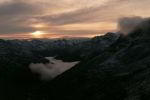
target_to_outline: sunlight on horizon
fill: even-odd
[[[36,31],[32,33],[31,34],[33,38],[42,38],[45,33],[46,32],[40,31]]]

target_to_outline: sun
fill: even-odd
[[[42,31],[36,31],[30,34],[35,38],[42,38],[42,37],[45,33]]]

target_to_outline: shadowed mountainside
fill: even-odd
[[[0,40],[0,76],[1,74],[0,81],[0,89],[1,87],[0,94],[0,99],[5,100],[26,100],[30,98],[30,94],[35,91],[37,91],[33,89],[38,89],[41,84],[43,84],[43,82],[39,79],[39,75],[37,74],[32,73],[29,67],[29,64],[34,63],[43,63],[45,64],[50,62],[44,57],[56,56],[54,58],[61,59],[64,61],[81,61],[85,59],[89,59],[91,56],[95,55],[106,48],[111,44],[111,42],[116,40],[118,36],[114,34],[110,33],[106,35],[102,37],[96,37],[90,40],[91,39],[78,39],[72,40],[74,39],[68,40],[63,39],[61,40],[30,40],[32,41],[24,40]],[[102,45],[102,47],[100,46],[98,45]]]
[[[149,100],[150,98],[150,42],[150,28],[149,21],[150,23],[149,19],[146,23],[148,23],[146,27],[142,28],[143,26],[138,27],[132,32],[127,36],[121,36],[104,50],[103,52],[97,53],[97,55],[92,55],[77,65],[70,70],[67,71],[63,74],[59,76],[49,83],[43,84],[37,92],[35,92],[39,95],[32,98],[35,100],[40,100],[44,98],[46,100],[61,100],[59,99],[68,100]],[[95,48],[96,49],[99,47]]]
[[[66,100],[124,100],[150,100],[149,92],[150,94],[150,34],[150,21],[147,20],[138,25],[135,30],[131,32],[126,36],[118,35],[120,34],[109,33],[103,36],[99,36],[91,39],[83,40],[60,40],[54,41],[50,40],[46,41],[36,40],[29,41],[11,40],[0,40],[0,73],[0,86],[1,90],[0,99],[5,100],[61,100],[59,99]],[[80,61],[79,64],[50,81],[44,81],[44,82],[39,79],[39,75],[33,74],[29,68],[29,63],[46,63],[50,62],[43,57],[54,56],[56,57],[54,58],[61,59],[64,61]]]

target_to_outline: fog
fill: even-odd
[[[71,68],[77,64],[78,63],[79,63],[78,61],[74,62],[63,62],[62,60],[58,60],[53,57],[46,57],[46,60],[47,58],[50,62],[46,64],[41,63],[37,63],[35,64],[36,63],[31,63],[29,66],[29,67],[33,73],[35,73],[40,75],[40,79],[43,80],[50,80],[61,74],[67,70]]]

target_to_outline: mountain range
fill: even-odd
[[[142,26],[138,27],[127,35],[125,36],[121,34],[113,33],[110,32],[103,36],[98,36],[91,39],[82,39],[68,40],[64,39],[58,40],[45,40],[47,41],[39,40],[0,40],[0,91],[0,99],[3,100],[149,100],[150,98],[150,34],[150,25],[147,26],[141,29]],[[56,59],[60,59],[66,62],[81,61],[77,65],[58,76],[52,80],[46,81],[41,81],[38,74],[32,73],[29,67],[29,63],[46,63],[50,62],[44,57],[50,57],[52,56],[56,58]]]

